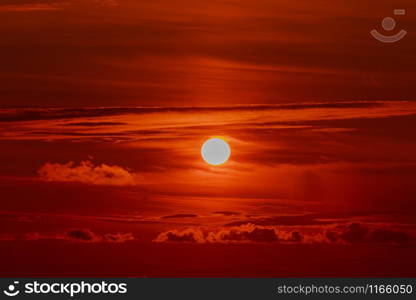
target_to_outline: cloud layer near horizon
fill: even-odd
[[[181,230],[170,230],[159,234],[153,242],[180,242],[203,243],[241,243],[264,242],[297,243],[337,243],[358,244],[362,243],[367,244],[412,244],[416,242],[416,237],[408,232],[388,229],[384,226],[359,223],[355,223],[327,226],[323,226],[314,232],[303,229],[281,229],[276,226],[263,226],[250,224],[230,227],[224,227],[216,231],[207,231],[197,227],[191,227]]]

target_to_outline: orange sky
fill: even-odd
[[[416,244],[415,202],[416,148],[415,55],[413,1],[317,1],[234,1],[32,0],[17,1],[3,0],[0,6],[0,192],[0,254],[11,258],[0,266],[0,274],[20,276],[231,276],[235,277],[266,276],[415,276],[416,265],[413,257]],[[408,13],[397,18],[399,27],[410,31],[400,43],[386,45],[372,39],[368,31],[374,28],[381,30],[380,22],[396,8],[405,8]],[[200,146],[211,136],[223,136],[230,145],[233,154],[226,164],[216,167],[207,165],[200,156]],[[44,264],[46,252],[50,263]]]

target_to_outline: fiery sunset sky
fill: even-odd
[[[222,1],[44,0],[3,0],[0,4],[0,253],[10,258],[0,265],[2,276],[225,276],[242,277],[265,276],[415,276],[416,220],[416,131],[416,55],[414,1],[336,1],[238,0]],[[397,44],[382,44],[368,34],[374,28],[382,32],[381,20],[398,8],[406,9],[406,16],[396,16],[397,30],[404,27],[409,34]],[[232,153],[229,161],[220,166],[210,166],[201,159],[200,149],[205,140],[219,135],[229,142]]]

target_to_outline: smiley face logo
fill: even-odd
[[[393,35],[385,35],[379,32],[375,29],[374,29],[369,33],[376,39],[381,42],[386,43],[394,43],[400,41],[407,33],[408,32],[402,29],[397,33]],[[396,20],[390,17],[385,17],[382,22],[382,26],[383,28],[386,32],[394,30],[396,26]],[[395,15],[405,15],[406,11],[403,9],[397,9],[393,11]]]
[[[16,289],[16,287],[19,283],[19,281],[14,281],[14,283],[9,285],[7,289],[3,291],[5,295],[12,297],[13,297],[19,294],[20,292],[20,291]]]

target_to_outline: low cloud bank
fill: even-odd
[[[406,244],[411,243],[416,241],[416,238],[410,234],[406,232],[401,231],[397,231],[384,228],[370,227],[362,223],[352,223],[346,226],[341,226],[331,230],[327,230],[325,235],[328,241],[332,242],[355,243],[366,243],[399,244]]]
[[[252,224],[246,224],[241,226],[231,227],[224,227],[217,231],[212,231],[204,232],[200,227],[192,227],[181,230],[177,230],[175,229],[160,233],[154,241],[157,242],[184,242],[207,243],[218,243],[241,242],[276,242],[280,241],[291,242],[301,242],[304,238],[300,232],[296,231],[281,231],[271,227],[260,226]]]
[[[349,224],[329,227],[325,226],[316,232],[296,230],[279,229],[272,226],[261,226],[253,224],[248,224],[232,227],[223,227],[215,231],[205,231],[199,227],[190,227],[182,230],[174,229],[160,233],[153,242],[180,242],[203,243],[226,243],[263,242],[270,243],[274,242],[289,243],[325,243],[348,244],[366,243],[373,244],[410,244],[416,242],[416,238],[408,232],[398,231],[377,227],[362,223],[353,223]]]

